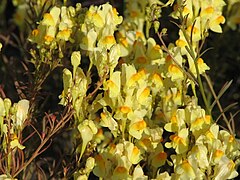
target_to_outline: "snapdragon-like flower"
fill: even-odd
[[[235,137],[231,134],[225,130],[221,130],[219,133],[219,138],[222,142],[223,146],[225,150],[226,155],[230,158],[233,158],[240,155],[239,149],[240,145],[239,141],[238,143]]]
[[[81,135],[82,141],[82,145],[80,157],[82,157],[83,154],[86,148],[88,143],[93,139],[93,137],[97,132],[97,128],[93,121],[89,120],[86,120],[82,122],[82,123],[78,125],[78,129]]]
[[[13,116],[14,121],[14,125],[19,129],[23,128],[23,125],[28,116],[29,105],[29,101],[25,99],[22,99],[24,100],[20,100],[16,105],[15,103],[15,112],[16,110],[14,117]]]
[[[171,180],[172,179],[168,172],[166,170],[165,172],[158,174],[157,175],[157,179],[162,180]]]
[[[169,132],[177,132],[183,128],[186,127],[185,124],[185,119],[184,121],[185,116],[185,112],[184,109],[179,109],[174,113],[173,114],[171,118],[170,117],[170,122],[166,124],[165,123],[164,129],[168,131]]]
[[[132,143],[130,142],[126,142],[124,143],[125,147],[125,151],[127,152],[125,152],[128,159],[132,164],[138,164],[142,159],[140,149]]]
[[[107,110],[105,110],[100,114],[101,118],[100,123],[101,126],[109,128],[114,136],[116,137],[117,135],[118,128],[118,124]]]
[[[174,148],[177,154],[181,154],[187,151],[188,149],[189,141],[188,136],[189,132],[187,128],[184,128],[179,131],[179,132],[175,134],[170,136],[170,138],[171,142],[164,143],[166,144],[164,145],[168,148]]]
[[[208,150],[206,146],[202,144],[196,144],[191,150],[188,157],[189,161],[191,161],[192,163],[192,161],[197,163],[198,167],[199,167],[204,170],[205,170],[209,167],[209,163]]]
[[[16,134],[13,134],[13,137],[10,143],[10,148],[13,149],[17,147],[18,148],[22,150],[26,147],[21,144],[20,143],[18,138]]]
[[[183,160],[181,164],[179,164],[176,168],[176,172],[179,176],[180,179],[194,179],[198,176],[197,175],[194,171],[193,167],[189,162],[188,160]]]
[[[131,165],[132,165],[128,159],[125,155],[120,156],[117,160],[117,165],[113,172],[113,174],[111,178],[111,179],[115,179],[119,180],[124,179],[129,179],[130,177],[129,172]]]
[[[146,53],[146,55],[150,58],[152,63],[160,64],[163,61],[161,61],[163,57],[163,52],[160,46],[161,45],[156,44],[155,40],[153,38],[149,38],[147,41],[147,48],[148,46]]]
[[[139,180],[139,179],[143,180],[147,180],[149,178],[145,175],[144,174],[142,167],[138,164],[135,168],[133,172],[133,173],[132,179],[135,180]]]
[[[145,115],[143,114],[142,116],[141,114],[146,112],[142,111],[144,112],[138,112],[134,111],[136,112],[131,113],[131,115],[129,115],[129,119],[131,120],[129,127],[129,134],[136,138],[136,139],[140,139],[142,136],[142,134],[144,130],[147,126],[146,122],[145,121],[142,117]]]
[[[222,10],[225,3],[223,0],[217,0],[209,1],[205,0],[201,1],[197,0],[195,1],[189,0],[185,0],[187,1],[180,1],[178,5],[176,6],[179,6],[173,14],[173,18],[174,16],[176,18],[180,16],[179,13],[181,13],[183,18],[185,18],[184,22],[186,23],[186,28],[184,29],[179,30],[179,38],[176,42],[176,45],[181,48],[181,52],[184,54],[188,54],[188,53],[185,48],[185,47],[191,45],[194,50],[197,46],[200,40],[204,39],[206,37],[206,33],[209,29],[215,32],[220,33],[222,32],[222,29],[220,25],[225,23],[225,19],[222,15]],[[185,34],[182,32],[185,31]],[[190,42],[191,44],[188,43]]]
[[[228,159],[225,155],[225,157],[223,157],[219,163],[215,166],[214,171],[214,178],[215,180],[228,179],[232,179],[238,176],[238,172],[235,169],[235,164],[232,160]]]
[[[110,98],[117,98],[119,96],[120,92],[121,84],[121,80],[120,78],[121,72],[115,71],[117,72],[114,72],[111,76],[109,80],[107,80],[106,85],[109,95]]]
[[[171,44],[169,48],[172,55],[173,56],[168,55],[165,57],[166,61],[167,71],[167,77],[170,77],[173,82],[183,80],[184,78],[184,77],[183,73],[181,69],[182,67],[183,59],[181,55],[181,49],[177,47],[172,47],[172,45]],[[171,59],[174,58],[176,62],[176,63]]]

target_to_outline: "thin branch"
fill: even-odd
[[[163,35],[162,32],[161,33],[157,33],[158,36],[160,41],[161,41],[162,45],[163,45],[164,49],[170,56],[179,69],[185,74],[186,74],[188,78],[192,80],[197,86],[198,84],[198,83],[194,76],[192,74],[187,68],[185,71],[184,67],[181,66],[177,61],[172,54],[168,49],[163,39],[162,38]]]
[[[70,120],[73,114],[73,111],[71,112],[70,113],[65,115],[62,119],[55,127],[46,137],[41,143],[35,151],[30,158],[21,168],[16,171],[16,172],[12,177],[14,178],[30,164],[39,154],[43,152],[42,148],[46,145],[46,144],[53,136],[54,135]]]
[[[203,75],[205,78],[211,92],[213,96],[216,101],[218,107],[220,111],[221,115],[223,118],[223,119],[225,122],[231,134],[233,134],[233,132],[232,127],[231,127],[229,122],[222,107],[220,102],[219,101],[218,97],[217,96],[210,80],[208,76],[204,73]]]

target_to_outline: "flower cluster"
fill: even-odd
[[[36,55],[40,56],[41,62],[47,64],[58,64],[61,59],[66,55],[69,49],[73,48],[74,45],[79,43],[79,41],[82,37],[78,35],[78,38],[72,37],[80,34],[80,29],[79,25],[84,18],[84,10],[81,6],[81,4],[76,4],[76,8],[71,6],[68,7],[64,6],[59,7],[55,6],[51,8],[50,12],[44,13],[42,20],[38,24],[37,28],[32,30],[29,36],[29,41],[37,45],[37,54],[35,49],[31,51],[33,57],[32,59],[33,63],[38,62]]]
[[[84,22],[81,26],[81,31],[84,35],[80,46],[82,50],[87,51],[90,63],[88,73],[95,65],[102,84],[101,90],[90,103],[87,96],[87,89],[91,82],[91,77],[84,74],[80,67],[80,52],[73,52],[71,59],[73,67],[73,76],[71,71],[65,69],[63,73],[64,88],[61,103],[66,105],[69,101],[73,106],[76,112],[75,118],[82,141],[80,148],[80,157],[84,156],[84,152],[91,143],[96,149],[94,159],[95,165],[86,171],[88,173],[93,170],[94,175],[106,179],[137,179],[158,178],[193,179],[197,177],[206,178],[232,178],[237,176],[234,160],[239,156],[239,144],[234,137],[224,130],[219,130],[219,126],[213,122],[211,117],[198,105],[196,96],[187,95],[189,85],[194,83],[185,70],[185,64],[188,59],[190,72],[195,75],[204,73],[209,68],[200,56],[196,61],[198,68],[198,73],[195,68],[195,60],[189,61],[189,53],[180,44],[169,44],[167,52],[162,49],[153,38],[146,38],[143,32],[145,7],[152,5],[151,2],[141,3],[129,0],[127,10],[128,18],[119,26],[116,37],[114,36],[118,25],[122,22],[122,18],[118,16],[116,10],[108,4],[97,7],[92,5],[86,13]],[[219,24],[223,22],[215,23],[216,19],[220,18],[225,19],[221,14],[221,9],[224,4],[219,1],[221,6],[216,6],[207,2],[192,4],[188,1],[183,1],[187,4],[179,3],[185,8],[184,15],[188,26],[185,30],[192,42],[199,42],[203,37],[203,33],[208,29],[220,32]],[[173,172],[169,174],[161,169],[173,166]],[[144,172],[141,162],[146,162],[148,173]],[[76,177],[88,177],[80,171],[76,173]],[[182,35],[177,42],[183,41],[186,45],[185,40]],[[199,28],[199,34],[194,34],[194,28]],[[169,137],[163,134],[167,132],[170,133]],[[187,9],[196,10],[194,12]]]
[[[205,111],[195,104],[190,104],[184,109],[178,109],[172,116],[169,123],[165,124],[164,129],[169,132],[173,133],[169,138],[171,141],[165,144],[166,147],[175,149],[176,154],[170,156],[174,165],[174,169],[175,173],[171,174],[172,177],[183,179],[189,179],[198,177],[202,179],[209,177],[217,179],[221,178],[226,179],[236,177],[238,174],[234,168],[235,164],[232,160],[237,158],[239,155],[239,144],[236,140],[233,135],[230,135],[228,131],[223,130],[219,130],[219,126],[216,124],[211,122],[210,116],[205,114]]]
[[[89,69],[90,69],[93,64],[97,69],[99,77],[103,77],[109,70],[111,74],[118,63],[118,60],[121,55],[120,47],[116,41],[114,34],[116,30],[118,25],[122,22],[122,17],[118,15],[118,11],[109,4],[104,4],[99,7],[91,6],[87,12],[85,17],[84,22],[81,26],[81,33],[84,35],[80,44],[81,49],[86,50],[88,54],[90,61],[90,65]]]
[[[36,157],[46,142],[44,138],[46,135],[49,139],[67,123],[72,131],[71,138],[76,149],[69,149],[75,158],[74,165],[74,179],[86,179],[93,176],[105,179],[230,179],[238,176],[237,168],[239,163],[240,151],[240,144],[233,134],[221,129],[212,116],[211,110],[202,108],[198,102],[198,86],[203,96],[201,77],[210,69],[201,57],[201,51],[209,30],[218,33],[222,32],[221,25],[226,21],[221,11],[226,3],[222,0],[175,0],[170,0],[165,4],[158,0],[127,0],[125,18],[119,15],[116,9],[108,3],[98,6],[91,5],[87,10],[79,4],[75,6],[49,6],[49,12],[44,13],[40,20],[28,37],[30,42],[37,46],[30,51],[35,64],[36,74],[40,72],[44,73],[42,64],[58,65],[63,58],[70,61],[63,65],[63,87],[59,104],[66,107],[63,114],[68,111],[70,115],[60,121],[50,117],[48,122],[43,124],[44,131],[40,134],[36,129],[42,143],[36,152]],[[26,149],[22,142],[21,132],[25,127],[31,107],[28,100],[24,99],[12,105],[11,101],[7,98],[0,98],[0,135],[2,142],[1,150],[10,157],[5,158],[6,165],[11,164],[11,156]],[[173,5],[174,12],[170,15],[179,20],[179,38],[173,43],[165,44],[162,37],[167,34],[165,30],[158,32],[162,9]],[[149,36],[150,29],[152,25],[161,42]],[[0,179],[10,177],[11,173],[0,175]],[[48,1],[39,0],[35,2],[41,6]],[[12,170],[15,178],[21,171]],[[47,123],[51,128],[45,128]]]
[[[17,148],[22,149],[26,148],[20,143],[21,137],[19,137],[19,131],[20,133],[23,129],[25,125],[25,121],[27,120],[29,107],[29,101],[24,99],[19,101],[18,103],[14,103],[13,106],[11,100],[7,98],[4,99],[0,98],[0,123],[1,133],[0,137],[4,140],[0,143],[2,143],[1,147],[7,154],[7,152],[9,148],[13,150]],[[11,139],[7,139],[9,134],[11,135]]]

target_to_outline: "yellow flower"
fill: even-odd
[[[66,29],[59,31],[57,35],[57,38],[62,39],[60,40],[68,41],[71,34],[71,30],[69,29]]]
[[[100,124],[101,126],[106,127],[110,129],[114,136],[116,135],[118,129],[118,125],[116,121],[112,118],[111,114],[106,110],[103,110],[105,111],[100,114],[101,119]]]
[[[170,136],[170,138],[171,142],[164,143],[167,148],[171,148],[171,147],[175,149],[176,153],[179,154],[186,152],[188,149],[188,145],[189,141],[188,136],[189,133],[187,128],[183,128],[185,129],[182,129],[176,134]]]
[[[188,161],[189,160],[183,160],[183,162],[181,164],[177,166],[176,170],[177,174],[181,175],[180,176],[180,179],[195,179],[196,177],[196,172],[195,174],[194,170],[192,166]]]
[[[150,88],[149,87],[145,87],[143,90],[141,87],[137,93],[137,98],[139,103],[143,105],[147,103],[148,103],[149,100],[148,100],[150,96]]]
[[[44,40],[45,38],[46,43],[49,43],[53,41],[54,37],[50,36],[51,35],[46,35],[45,37],[44,35]]]
[[[100,28],[104,26],[104,22],[101,16],[96,12],[92,14],[92,21],[96,27]]]
[[[141,161],[142,157],[141,159],[141,153],[138,147],[133,144],[133,143],[126,141],[125,144],[125,148],[127,157],[129,161],[133,164],[137,164]]]
[[[83,50],[92,51],[94,50],[96,41],[97,39],[97,33],[93,30],[95,29],[90,29],[92,30],[89,30],[83,38],[80,44],[80,46]]]
[[[211,16],[214,12],[214,8],[211,6],[210,6],[206,8],[201,11],[201,16]]]
[[[130,107],[126,106],[121,106],[120,108],[119,106],[119,110],[123,113],[126,114],[132,111],[132,109]]]
[[[144,34],[141,32],[140,31],[136,31],[136,39],[140,38],[141,39],[145,39]]]
[[[119,166],[115,168],[113,174],[113,176],[117,179],[125,179],[128,175],[128,171],[125,167],[121,166]]]
[[[169,175],[167,171],[164,172],[159,174],[157,174],[157,178],[155,179],[160,180],[171,180],[172,179],[170,175]]]
[[[104,48],[102,47],[104,47],[108,49],[110,49],[115,43],[116,45],[116,41],[114,36],[110,35],[106,36],[105,36],[100,39],[98,43],[98,47]]]
[[[97,154],[95,157],[96,166],[95,167],[93,171],[95,175],[99,176],[100,177],[105,177],[105,176],[107,172],[107,165],[104,158],[101,154]]]
[[[219,163],[214,167],[214,176],[213,178],[217,180],[226,179],[233,179],[238,176],[238,173],[235,169],[235,163],[231,160],[226,157],[226,156],[223,156]]]
[[[163,80],[160,74],[158,73],[153,73],[151,77],[151,81],[154,85],[154,86],[158,88],[163,87]]]
[[[214,145],[212,144],[217,142],[214,141],[216,140],[221,141],[219,140],[218,140],[219,126],[216,124],[212,124],[208,131],[206,131],[205,136],[207,141],[210,145]]]
[[[141,179],[142,180],[147,180],[148,178],[146,175],[145,177],[142,167],[138,164],[135,168],[133,172],[133,176],[132,179],[135,180]]]
[[[13,125],[16,125],[17,128],[22,128],[24,123],[28,116],[29,105],[29,101],[25,99],[23,99],[19,101],[16,105],[16,112],[14,120],[15,124]]]
[[[10,148],[13,149],[17,147],[18,148],[22,150],[26,147],[20,144],[18,138],[16,134],[13,134],[13,137],[10,143]]]
[[[197,144],[196,142],[196,144],[191,150],[189,154],[190,154],[188,158],[190,162],[196,162],[198,166],[202,169],[207,169],[209,166],[209,162],[208,151],[207,147],[199,143]]]
[[[54,26],[55,22],[54,24],[54,20],[51,14],[49,13],[45,13],[43,17],[43,19],[42,23],[45,25]]]
[[[184,109],[179,109],[175,112],[173,112],[169,123],[165,124],[164,129],[168,131],[169,132],[177,132],[183,128],[185,128],[186,119],[185,117],[185,113]]]
[[[117,71],[116,71],[114,72],[113,72],[109,80],[107,80],[106,85],[109,95],[110,98],[117,98],[119,96],[120,92],[120,88],[121,84],[120,85],[121,81],[120,78],[121,72]]]
[[[149,137],[142,137],[138,142],[139,147],[140,147],[146,151],[151,150],[149,149],[153,149],[152,144],[152,143]]]
[[[43,17],[43,20],[41,22],[42,24],[47,26],[51,26],[55,27],[59,20],[59,16],[61,11],[60,12],[60,8],[59,8],[55,6],[56,7],[53,7],[50,11],[50,13],[45,13]]]
[[[177,81],[175,80],[183,79],[183,77],[184,77],[182,72],[177,65],[173,64],[170,64],[168,68],[168,72],[170,76],[172,81]]]
[[[144,68],[140,70],[136,73],[132,75],[129,79],[127,83],[127,86],[132,87],[130,86],[136,85],[134,84],[141,80],[145,80],[144,79],[146,76],[146,70]]]
[[[32,30],[31,34],[34,36],[37,36],[39,34],[39,30],[37,29],[33,29],[35,30]]]
[[[176,42],[176,44],[177,46],[182,48],[186,46],[187,46],[187,42],[181,39],[178,39]]]
[[[131,124],[129,126],[129,134],[136,138],[136,139],[140,139],[142,135],[143,131],[147,126],[146,122],[142,119],[135,119],[137,120],[132,120]]]
[[[135,130],[139,131],[144,129],[145,127],[146,129],[146,122],[143,120],[139,120],[139,121],[134,123],[129,127],[132,128]]]
[[[87,146],[87,145],[92,139],[95,134],[97,134],[98,129],[97,128],[93,121],[91,120],[85,120],[80,124],[79,124],[77,128],[81,135],[82,141],[82,145],[81,149],[80,158],[81,158]]]
[[[222,28],[221,28],[220,24],[224,24],[225,23],[225,19],[224,16],[221,15],[217,17],[211,21],[210,20],[209,26],[211,30],[215,32],[220,33],[222,32]]]
[[[187,30],[186,30],[189,37],[191,37],[193,42],[197,42],[197,41],[201,40],[202,36],[201,38],[202,33],[200,29],[200,21],[199,17],[197,17],[194,26],[190,25],[191,26],[188,26]]]
[[[222,150],[218,149],[214,151],[216,152],[213,153],[213,159],[214,163],[218,163],[221,159],[223,157],[224,153]]]

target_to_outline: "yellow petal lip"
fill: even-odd
[[[131,128],[133,128],[135,130],[141,130],[145,129],[147,125],[146,126],[146,122],[143,120],[141,120],[137,122],[133,124],[132,124]]]
[[[214,8],[211,6],[210,6],[206,8],[201,12],[202,17],[204,15],[210,15],[214,13]]]
[[[34,29],[31,33],[33,36],[37,36],[39,34],[39,30],[38,29]]]
[[[176,65],[172,64],[168,67],[168,71],[174,73],[176,73],[177,74],[181,72],[180,70]]]
[[[112,44],[116,43],[114,36],[110,36],[112,35],[108,36],[105,36],[102,42],[104,43],[102,44]]]
[[[107,83],[108,88],[116,88],[116,84],[111,80],[108,80]]]
[[[121,112],[126,114],[127,113],[131,112],[131,108],[127,106],[121,106],[119,109]]]
[[[139,99],[143,99],[147,98],[150,94],[150,88],[146,87],[140,95]]]
[[[52,42],[54,38],[52,36],[47,35],[43,38],[47,41],[45,42]]]
[[[51,26],[54,26],[54,20],[51,14],[49,13],[45,13],[43,17],[43,24]]]
[[[216,19],[216,21],[218,24],[222,24],[225,23],[225,19],[224,16],[220,15],[222,16],[218,16]]]
[[[133,154],[135,155],[139,154],[140,151],[135,145],[133,149]]]
[[[69,29],[65,29],[63,30],[58,32],[57,38],[58,36],[59,38],[67,41],[69,38],[71,34],[71,31]]]
[[[218,149],[218,150],[215,151],[214,156],[216,158],[221,158],[224,154],[224,152]]]
[[[184,40],[180,39],[179,38],[176,42],[176,45],[179,47],[185,47],[187,44]]]
[[[193,34],[196,34],[200,32],[198,28],[197,27],[189,26],[187,29],[187,30],[189,33],[193,32]]]

